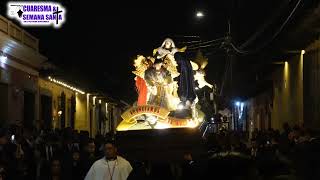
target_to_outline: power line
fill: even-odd
[[[201,46],[202,45],[211,43],[219,41],[222,41],[226,38],[224,37],[216,39],[203,42],[196,44],[188,46],[190,47],[197,46]]]
[[[184,44],[192,44],[201,42],[201,40],[197,40],[199,41],[189,41],[183,42],[179,42],[177,43]]]
[[[287,0],[282,1],[284,2],[275,14],[274,12],[273,15],[268,19],[266,23],[265,23],[261,26],[260,26],[259,30],[254,33],[247,41],[242,44],[239,48],[243,49],[244,48],[247,46],[253,41],[262,33],[266,30],[266,28],[270,26],[273,22],[273,20],[279,16],[281,10],[291,2],[293,0],[290,0],[287,4]]]
[[[232,43],[230,44],[231,46],[237,53],[242,54],[247,54],[251,52],[247,51],[244,51],[240,49],[239,49]]]
[[[226,65],[225,64],[225,69],[221,85],[220,92],[220,96],[222,96],[222,93],[224,89],[224,85],[227,78],[228,73],[230,64],[230,60],[231,59],[227,58]]]
[[[200,38],[200,36],[192,35],[175,35],[171,37],[178,38]]]
[[[214,43],[216,44],[211,44],[200,46],[188,48],[190,50],[201,49],[199,48],[213,47],[219,45],[221,45],[221,43]]]
[[[232,43],[231,42],[231,47],[237,52],[241,54],[245,54],[254,53],[264,48],[276,38],[282,31],[285,26],[291,18],[296,11],[300,4],[302,0],[298,0],[297,4],[295,6],[289,15],[284,22],[280,27],[273,35],[272,37],[259,47],[253,50],[250,50],[246,51],[241,49],[243,48],[238,48]],[[239,47],[243,47],[247,46],[247,44],[254,40],[254,39],[249,38],[249,40]],[[254,34],[253,37],[256,37],[257,35],[258,34]]]

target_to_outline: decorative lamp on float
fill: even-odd
[[[179,105],[178,103],[177,109],[180,110],[184,109],[184,105],[180,103]]]

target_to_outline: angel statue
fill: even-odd
[[[205,114],[210,116],[214,114],[216,110],[215,111],[216,105],[214,99],[214,93],[213,93],[216,89],[217,88],[213,85],[207,82],[205,78],[206,75],[204,70],[208,63],[208,58],[204,57],[200,50],[198,52],[195,59],[191,61],[192,67],[195,73],[194,74],[194,80],[196,84],[198,104],[197,105],[200,110],[201,108],[201,112]],[[214,101],[213,105],[210,100]]]
[[[206,76],[204,69],[207,65],[208,63],[208,59],[202,55],[201,51],[198,51],[198,52],[194,61],[191,61],[192,68],[195,72],[194,76],[194,80],[197,82],[198,86],[196,87],[200,89],[206,86],[210,88],[211,90],[213,87],[213,85],[209,83],[205,80],[205,76]]]

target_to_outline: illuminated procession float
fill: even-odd
[[[138,55],[134,62],[135,71],[131,72],[135,75],[135,83],[138,94],[138,98],[136,103],[121,115],[122,119],[121,123],[117,126],[117,131],[148,129],[184,128],[188,127],[192,128],[196,127],[204,120],[205,116],[199,104],[199,98],[195,92],[205,87],[212,89],[213,85],[206,83],[204,69],[209,61],[205,58],[200,58],[190,61],[185,58],[186,47],[182,48],[177,48],[172,40],[167,37],[159,48],[153,50],[153,57],[146,57],[142,55]]]

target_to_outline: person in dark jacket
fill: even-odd
[[[66,174],[67,178],[70,179],[75,180],[79,180],[83,179],[81,175],[85,173],[80,171],[82,171],[80,161],[80,151],[76,150],[74,150],[69,158],[65,160],[64,165],[64,174]]]
[[[89,170],[90,168],[97,159],[98,161],[98,157],[96,155],[96,147],[95,143],[93,139],[89,139],[89,140],[86,145],[84,151],[81,155],[81,170],[82,175],[80,175],[84,178],[86,174]]]

